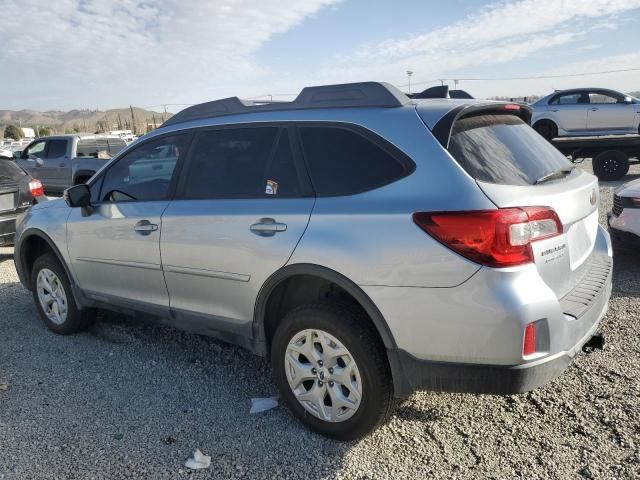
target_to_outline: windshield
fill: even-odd
[[[537,180],[551,172],[566,168],[572,164],[554,147],[517,116],[502,114],[488,114],[466,117],[458,121],[454,127],[449,146],[449,152],[470,176],[480,181],[497,184],[512,185],[534,185]]]

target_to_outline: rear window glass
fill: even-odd
[[[329,127],[301,127],[300,131],[306,160],[308,164],[312,181],[318,195],[345,195],[367,191],[390,183],[399,179],[410,173],[410,167],[399,161],[388,151],[364,136],[345,128]]]
[[[512,115],[479,115],[463,118],[458,121],[454,127],[449,145],[449,150],[451,154],[470,176],[478,180],[490,183],[510,185],[531,185],[546,174],[571,165],[568,159],[546,140],[519,118]]]
[[[0,184],[16,182],[20,181],[25,174],[23,170],[11,160],[0,160]]]

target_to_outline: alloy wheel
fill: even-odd
[[[346,421],[356,413],[362,401],[362,380],[357,364],[351,352],[335,337],[325,331],[314,329],[306,329],[293,336],[287,346],[284,363],[288,383],[296,399],[308,412],[322,420],[333,423]]]
[[[55,273],[48,269],[44,268],[38,272],[36,288],[41,308],[49,320],[57,325],[61,325],[66,321],[68,312],[67,305],[67,296],[63,284]]]

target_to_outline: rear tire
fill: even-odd
[[[601,180],[610,181],[619,179],[623,177],[628,173],[630,166],[629,159],[627,155],[621,151],[617,150],[609,150],[598,153],[593,159],[592,163],[594,174]]]
[[[540,120],[533,125],[533,128],[544,138],[549,141],[550,141],[558,136],[558,129],[557,125],[553,122],[549,120]]]
[[[393,405],[392,377],[386,356],[386,349],[366,316],[358,309],[342,303],[304,304],[288,313],[281,321],[274,335],[271,353],[274,378],[282,399],[291,412],[309,429],[331,438],[344,441],[353,440],[364,436],[385,422],[391,413]]]
[[[94,319],[93,310],[89,309],[80,310],[77,308],[70,282],[64,269],[57,258],[52,253],[46,253],[36,259],[31,272],[31,288],[36,306],[41,317],[47,327],[57,334],[66,335],[85,330],[92,324]]]

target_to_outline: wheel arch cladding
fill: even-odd
[[[19,259],[20,265],[27,288],[31,289],[31,271],[36,259],[45,253],[50,252],[57,258],[64,270],[68,278],[71,285],[75,285],[74,279],[59,250],[55,244],[45,233],[38,230],[29,230],[23,234],[20,244]]]
[[[266,280],[260,291],[257,298],[254,316],[255,333],[258,340],[265,344],[265,354],[269,351],[272,338],[279,321],[290,311],[298,305],[334,299],[349,300],[364,311],[387,350],[396,349],[396,343],[386,321],[374,303],[360,287],[343,275],[333,270],[315,264],[296,264],[283,267]]]

